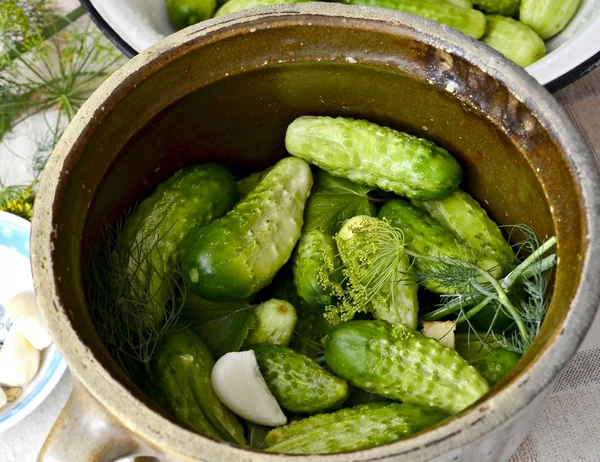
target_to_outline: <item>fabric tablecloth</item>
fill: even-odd
[[[600,462],[600,315],[597,315],[590,332],[579,351],[555,383],[553,393],[534,427],[510,462]],[[33,462],[66,399],[70,386],[68,372],[53,394],[37,409],[19,424],[0,435],[0,462]],[[582,131],[599,158],[600,154],[600,68],[556,95]],[[0,143],[0,173],[13,172],[17,177],[15,181],[23,181],[29,175],[23,169],[18,158],[13,158],[10,153],[19,148],[17,140],[11,140],[11,151],[4,150]]]

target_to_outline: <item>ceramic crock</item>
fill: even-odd
[[[541,409],[556,377],[582,341],[599,303],[600,247],[598,229],[600,208],[599,177],[592,153],[569,119],[550,94],[523,71],[483,45],[451,29],[414,16],[382,10],[318,3],[269,7],[205,22],[177,33],[133,59],[101,86],[79,112],[59,143],[46,168],[37,196],[31,243],[35,284],[45,323],[75,376],[73,393],[38,458],[45,462],[111,461],[128,455],[149,456],[162,460],[275,462],[422,461],[506,461],[522,440]],[[284,129],[295,117],[307,114],[359,117],[429,138],[446,148],[458,158],[466,172],[463,187],[484,203],[492,218],[503,224],[529,223],[541,239],[556,234],[559,243],[554,295],[539,337],[511,374],[486,397],[455,417],[410,438],[376,448],[345,454],[321,456],[285,456],[243,449],[195,433],[180,425],[142,393],[112,360],[96,332],[87,310],[81,271],[103,220],[112,221],[178,169],[189,164],[218,161],[235,171],[263,169],[285,155]]]

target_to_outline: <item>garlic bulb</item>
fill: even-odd
[[[253,423],[268,426],[278,426],[286,424],[287,420],[277,401],[269,389],[261,373],[253,351],[242,351],[229,353],[220,358],[213,368],[211,379],[213,389],[218,398],[234,413]]]
[[[31,291],[24,291],[15,295],[7,302],[5,307],[10,318],[13,323],[13,329],[17,329],[36,349],[41,350],[49,346],[52,341],[43,324],[40,314],[38,310],[34,293]]]
[[[0,384],[12,387],[16,387],[24,385],[30,382],[35,376],[39,368],[40,362],[40,352],[23,337],[20,332],[15,329],[11,329],[4,341],[4,345],[0,351]]]

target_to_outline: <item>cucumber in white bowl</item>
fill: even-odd
[[[29,260],[29,247],[30,223],[24,219],[6,212],[0,211],[0,432],[10,428],[32,412],[52,391],[66,370],[66,364],[47,333],[37,310]]]
[[[573,17],[562,31],[546,40],[547,55],[525,68],[527,71],[542,84],[552,91],[558,90],[578,79],[595,68],[600,62],[600,2],[596,0],[581,0]],[[102,31],[128,56],[133,56],[178,30],[169,19],[164,0],[80,0]],[[416,0],[416,3],[444,3],[444,0]],[[477,5],[494,3],[503,0],[488,0],[472,2]],[[453,7],[466,5],[466,1],[446,0],[451,2]],[[578,0],[553,0],[562,3],[577,3]],[[260,4],[277,3],[276,0],[257,2]],[[366,2],[370,5],[379,4],[378,0]],[[401,4],[409,4],[411,0],[402,0]],[[540,0],[524,0],[530,4]],[[386,1],[384,6],[398,2]],[[406,12],[414,12],[412,7]],[[291,0],[280,0],[285,3]]]

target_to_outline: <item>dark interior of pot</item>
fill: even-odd
[[[125,210],[151,192],[157,184],[185,165],[218,161],[238,173],[265,168],[285,156],[284,137],[286,126],[296,117],[309,114],[363,118],[430,139],[449,150],[459,160],[465,171],[463,187],[475,196],[499,224],[528,223],[541,238],[558,235],[560,264],[556,279],[557,290],[539,340],[512,374],[514,378],[558,331],[575,293],[586,243],[580,193],[570,171],[571,167],[553,138],[524,103],[517,101],[505,87],[466,61],[422,42],[411,29],[378,23],[320,18],[280,18],[191,38],[190,44],[170,51],[161,61],[145,64],[110,95],[69,156],[59,186],[63,200],[56,202],[55,273],[63,276],[56,282],[75,329],[108,371],[128,386],[135,388],[108,355],[94,329],[86,307],[81,271],[103,220],[115,221]]]

